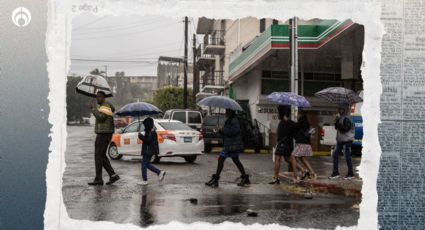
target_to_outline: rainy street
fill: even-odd
[[[113,221],[119,223],[130,223],[141,226],[148,226],[154,224],[165,224],[173,220],[189,223],[200,221],[219,223],[226,221],[241,222],[245,224],[260,223],[265,224],[276,223],[287,226],[308,228],[312,227],[331,228],[356,225],[359,215],[358,209],[351,208],[359,201],[353,198],[342,196],[316,193],[313,199],[304,199],[302,188],[291,185],[285,182],[277,186],[268,184],[272,174],[272,163],[270,154],[248,154],[241,155],[241,159],[251,177],[252,184],[248,187],[237,187],[235,182],[239,176],[237,169],[230,160],[226,161],[219,189],[205,187],[204,183],[215,170],[217,154],[213,153],[200,156],[193,164],[186,163],[182,158],[173,158],[163,159],[155,166],[168,172],[164,181],[159,183],[156,176],[149,172],[149,185],[145,186],[135,184],[141,180],[140,163],[137,159],[125,158],[111,163],[121,177],[120,181],[110,186],[91,187],[86,184],[94,178],[94,138],[93,127],[87,126],[68,126],[68,133],[66,155],[66,166],[63,182],[63,198],[70,218],[78,219]],[[253,210],[259,216],[253,217],[247,215],[247,209]],[[107,181],[107,176],[104,170],[104,180]],[[326,163],[327,167],[331,167],[331,163]]]

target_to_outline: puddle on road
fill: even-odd
[[[359,216],[351,207],[355,201],[351,199],[343,198],[341,199],[318,197],[311,200],[307,200],[300,196],[288,195],[251,195],[229,194],[219,194],[201,198],[192,197],[188,197],[184,199],[157,199],[149,203],[149,197],[143,194],[140,216],[139,225],[144,226],[155,224],[165,224],[173,220],[189,223],[200,221],[215,223],[219,223],[224,221],[241,222],[247,224],[258,222],[263,224],[274,223],[303,227],[322,226],[313,224],[323,222],[326,228],[333,228],[339,225],[348,226],[355,225]],[[249,209],[253,210],[258,213],[258,217],[247,217],[246,211]],[[189,202],[189,198],[198,200],[193,203]],[[307,220],[304,224],[300,221],[300,217]]]

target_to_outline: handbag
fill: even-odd
[[[277,143],[275,148],[275,152],[278,153],[284,153],[285,151],[285,142],[287,139],[287,137],[285,137],[285,138]]]

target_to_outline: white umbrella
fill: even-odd
[[[77,92],[85,95],[91,97],[96,97],[97,92],[102,91],[104,92],[106,97],[112,97],[112,92],[110,87],[106,79],[101,76],[97,75],[89,75],[85,77],[77,84],[76,89]]]

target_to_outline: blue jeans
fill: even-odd
[[[339,156],[340,152],[344,149],[344,154],[347,165],[348,171],[347,175],[350,176],[354,176],[352,163],[351,152],[351,147],[352,143],[351,141],[349,142],[338,142],[335,149],[332,154],[333,162],[333,171],[332,175],[339,175],[339,171],[338,167],[339,161]]]
[[[153,172],[158,175],[159,175],[161,171],[157,168],[153,166],[150,162],[153,155],[143,155],[142,159],[141,168],[142,173],[142,177],[144,181],[147,181],[147,169],[151,170]]]

